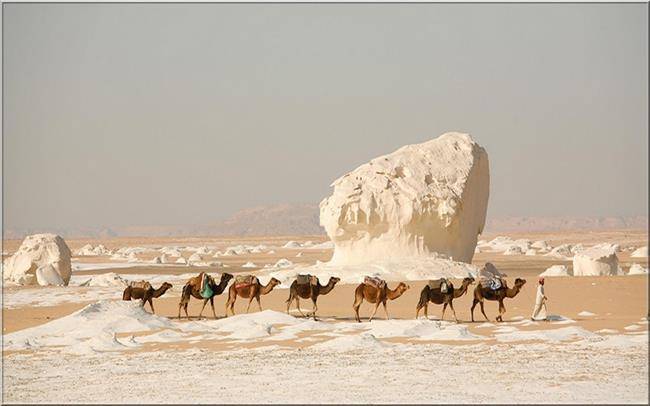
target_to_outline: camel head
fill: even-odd
[[[399,282],[399,283],[395,290],[401,293],[405,292],[406,290],[410,289],[410,286],[407,284],[403,282]]]
[[[281,284],[281,281],[273,277],[272,277],[270,281],[269,280],[269,285],[273,286],[277,286],[277,285]]]
[[[465,277],[462,282],[462,285],[467,286],[473,284],[475,281],[476,280],[472,277]]]
[[[336,277],[330,277],[329,282],[333,284],[334,285],[340,281],[340,278]]]
[[[164,282],[161,286],[161,290],[162,288],[165,292],[173,287],[173,285],[167,282]]]
[[[234,277],[232,274],[227,273],[223,273],[221,276],[221,280],[219,281],[225,281],[226,283]]]
[[[526,282],[526,280],[525,279],[517,278],[515,280],[515,286],[519,288],[523,287],[523,286]]]

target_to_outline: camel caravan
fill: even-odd
[[[246,311],[248,313],[254,299],[257,303],[258,310],[262,312],[261,297],[271,292],[281,281],[272,277],[265,286],[255,275],[240,275],[234,276],[228,273],[222,273],[218,281],[205,271],[190,279],[183,287],[178,308],[178,319],[182,318],[180,310],[184,310],[186,318],[190,318],[187,308],[192,297],[204,301],[198,316],[199,320],[207,304],[210,301],[213,317],[217,318],[213,298],[225,292],[230,281],[235,279],[228,289],[228,296],[225,306],[225,316],[235,315],[234,306],[238,297],[248,300]],[[494,265],[488,262],[478,273],[479,282],[473,291],[473,299],[471,307],[471,319],[474,323],[474,309],[478,303],[485,319],[489,321],[484,309],[484,300],[498,302],[498,315],[495,320],[501,322],[506,311],[503,303],[506,298],[514,298],[522,289],[527,280],[516,278],[513,287],[508,287],[505,274],[498,271]],[[286,309],[288,315],[293,302],[301,317],[312,317],[317,321],[318,297],[330,293],[341,279],[337,277],[330,277],[326,285],[322,285],[317,276],[306,274],[299,274],[290,285]],[[474,277],[465,277],[457,287],[447,278],[431,280],[422,288],[416,307],[415,319],[419,318],[420,310],[424,310],[424,317],[429,320],[428,307],[430,303],[443,306],[441,320],[445,318],[445,310],[449,307],[456,322],[459,322],[452,302],[466,294],[475,282]],[[357,322],[362,322],[358,311],[364,300],[375,306],[367,321],[372,321],[381,304],[388,321],[387,302],[400,298],[411,287],[404,282],[400,282],[391,290],[386,281],[377,277],[365,276],[364,281],[355,288],[352,308]],[[160,297],[173,286],[165,281],[157,290],[148,281],[130,282],[123,292],[123,300],[141,299],[143,307],[148,302],[154,314],[153,299]],[[300,308],[300,299],[311,300],[312,309],[306,313]]]

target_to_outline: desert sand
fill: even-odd
[[[529,256],[487,252],[475,253],[473,263],[480,266],[489,260],[508,276],[510,284],[517,277],[528,280],[520,295],[506,301],[505,323],[496,323],[497,303],[486,302],[487,323],[477,307],[471,323],[472,290],[453,302],[460,324],[456,324],[449,309],[441,323],[441,306],[429,305],[430,320],[413,319],[420,291],[427,281],[407,281],[411,288],[401,297],[388,303],[389,321],[380,307],[372,324],[366,321],[373,307],[365,302],[361,308],[362,323],[354,323],[352,305],[356,284],[342,283],[318,300],[318,321],[285,315],[288,289],[279,287],[261,298],[262,313],[253,301],[249,315],[244,314],[247,302],[239,297],[235,309],[237,316],[223,319],[227,292],[215,298],[216,321],[208,304],[201,320],[196,319],[202,304],[193,298],[188,309],[192,320],[176,319],[182,283],[200,272],[242,274],[258,274],[265,281],[263,266],[285,258],[297,265],[330,260],[332,249],[282,248],[289,241],[322,243],[325,236],[287,236],[269,238],[140,238],[67,241],[73,253],[86,244],[103,244],[112,251],[121,247],[208,246],[215,251],[238,245],[266,245],[262,252],[212,258],[222,264],[216,267],[145,263],[160,253],[151,250],[136,255],[143,262],[130,264],[103,256],[74,256],[71,287],[3,287],[3,317],[5,402],[38,401],[170,402],[185,399],[188,389],[200,394],[195,401],[215,401],[205,391],[218,386],[221,402],[241,402],[236,385],[251,382],[263,389],[246,400],[253,402],[311,401],[298,385],[318,382],[316,393],[333,402],[352,402],[362,399],[389,402],[487,401],[512,402],[507,388],[517,387],[522,401],[644,402],[647,398],[648,276],[547,277],[545,286],[551,322],[530,322],[538,275],[552,265],[565,264],[570,269],[573,262],[541,255]],[[648,245],[646,231],[510,234],[510,238],[544,239],[554,246],[564,243],[591,245],[615,241],[625,249],[618,253],[620,265],[626,272],[633,262],[647,268],[648,258],[631,258],[628,248]],[[154,302],[157,316],[151,316],[148,304],[143,312],[138,302],[122,302],[122,286],[84,287],[75,285],[93,276],[115,273],[125,279],[151,279],[155,287],[169,280],[175,287]],[[39,329],[56,322],[83,335],[85,327],[103,320],[137,320],[136,326],[122,329],[113,337],[80,338],[52,345]],[[482,363],[500,363],[499,380],[484,381]],[[129,387],[142,385],[166,387],[166,393],[141,394]],[[21,241],[5,241],[4,250],[12,253]],[[170,372],[185,364],[189,379]],[[74,313],[81,310],[94,314],[81,319]],[[301,300],[302,310],[311,310],[311,303]],[[380,394],[371,389],[379,385],[387,389]],[[341,379],[354,384],[341,390]],[[387,367],[375,372],[378,360]],[[182,250],[183,257],[189,257],[193,250]],[[390,393],[404,393],[397,401]],[[483,235],[481,239],[490,240],[497,235]],[[251,261],[257,268],[241,267]]]

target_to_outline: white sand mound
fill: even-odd
[[[333,182],[333,194],[320,203],[320,222],[336,247],[331,262],[340,265],[350,265],[385,259],[430,255],[435,252],[466,262],[471,262],[478,236],[484,228],[489,190],[489,167],[487,153],[466,134],[448,133],[425,143],[405,146],[392,153],[374,159]]]
[[[293,263],[287,259],[286,258],[282,258],[275,263],[274,267],[279,268],[285,268],[293,266]]]
[[[333,351],[342,352],[374,348],[382,348],[390,346],[390,344],[382,342],[373,335],[369,333],[339,337],[311,346],[310,349],[321,351]]]
[[[606,243],[601,243],[593,246],[592,248],[608,250],[612,250],[615,252],[621,252],[621,248],[619,244],[614,243],[610,243],[604,242]]]
[[[258,266],[254,263],[249,261],[243,265],[242,264],[242,268],[258,268]]]
[[[24,329],[4,336],[5,350],[20,350],[34,348],[56,346],[74,346],[95,338],[104,334],[127,332],[147,331],[171,327],[172,323],[165,318],[156,316],[144,311],[139,302],[115,301],[105,300],[91,304],[72,314],[32,328]]]
[[[531,247],[536,249],[543,250],[548,250],[552,249],[551,245],[545,240],[537,240],[531,244]]]
[[[183,257],[181,257],[176,260],[176,263],[181,264],[188,264],[188,261]]]
[[[572,246],[570,250],[573,255],[577,254],[585,250],[585,248],[582,243],[581,245],[580,243],[573,246]]]
[[[573,253],[571,251],[572,245],[570,244],[563,244],[561,245],[556,247],[552,249],[549,253],[545,254],[546,256],[555,257],[555,258],[568,260],[572,258],[573,257]]]
[[[188,262],[190,263],[199,262],[203,260],[202,256],[200,254],[196,253],[194,253],[188,258]]]
[[[81,256],[94,256],[111,255],[113,252],[106,248],[104,245],[100,244],[95,247],[94,248],[91,244],[87,244],[77,251],[76,255]]]
[[[539,276],[544,277],[553,277],[572,276],[569,272],[568,267],[565,265],[553,265],[540,274]]]
[[[3,280],[23,285],[39,284],[43,286],[52,285],[67,285],[71,275],[71,251],[61,236],[53,234],[35,234],[25,238],[18,250],[9,258],[4,261],[3,268]]]
[[[319,244],[315,244],[309,247],[309,248],[314,249],[333,249],[334,247],[334,243],[331,241],[327,241]]]
[[[282,246],[282,248],[290,248],[292,249],[297,248],[301,248],[302,246],[303,245],[295,241],[288,241],[287,243]]]
[[[119,275],[115,273],[111,272],[110,273],[102,274],[93,276],[89,279],[84,282],[79,284],[79,286],[88,287],[127,287],[128,282]]]
[[[531,249],[526,250],[525,255],[528,256],[535,256],[537,254],[536,250],[531,248]]]
[[[158,257],[154,257],[151,261],[152,264],[161,264],[163,263],[162,258],[157,256]]]
[[[478,268],[470,264],[431,257],[410,257],[410,258],[378,260],[364,264],[352,265],[339,265],[319,262],[310,266],[298,266],[285,269],[277,270],[277,266],[270,269],[269,276],[274,277],[282,282],[281,287],[288,287],[298,274],[312,274],[317,276],[322,284],[326,284],[331,276],[339,277],[342,283],[361,283],[366,275],[379,277],[388,281],[411,281],[433,279],[443,277],[461,279],[468,276],[476,277],[478,273]]]
[[[593,313],[585,310],[586,311],[580,311],[582,312],[578,313],[578,316],[585,317],[590,317],[595,316],[597,315]]]
[[[635,263],[631,265],[629,270],[628,275],[646,275],[649,273],[648,268],[644,268],[642,265]]]
[[[592,247],[575,255],[573,259],[573,276],[597,276],[618,275],[622,275],[623,273],[618,263],[618,259],[613,248],[606,249],[596,248]]]
[[[643,247],[639,248],[632,252],[630,256],[636,258],[647,258],[648,256],[648,246]]]
[[[503,255],[522,255],[523,253],[521,247],[515,245],[510,247],[507,250],[503,252]]]

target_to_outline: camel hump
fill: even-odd
[[[130,282],[129,286],[132,288],[140,288],[146,290],[147,290],[152,287],[150,283],[148,281],[142,280],[140,281],[134,281]]]
[[[376,277],[366,276],[364,278],[364,284],[374,287],[374,288],[381,289],[386,286],[386,282],[380,278]]]
[[[316,285],[318,284],[318,279],[316,276],[308,274],[300,274],[296,276],[296,283],[299,285],[303,285],[307,284]]]
[[[252,275],[239,275],[235,277],[235,282],[234,284],[236,288],[244,287],[252,285],[258,283],[258,279],[256,276]]]
[[[440,279],[429,280],[428,285],[431,289],[440,289],[441,293],[446,293],[450,284],[450,282],[445,278],[438,278]]]

